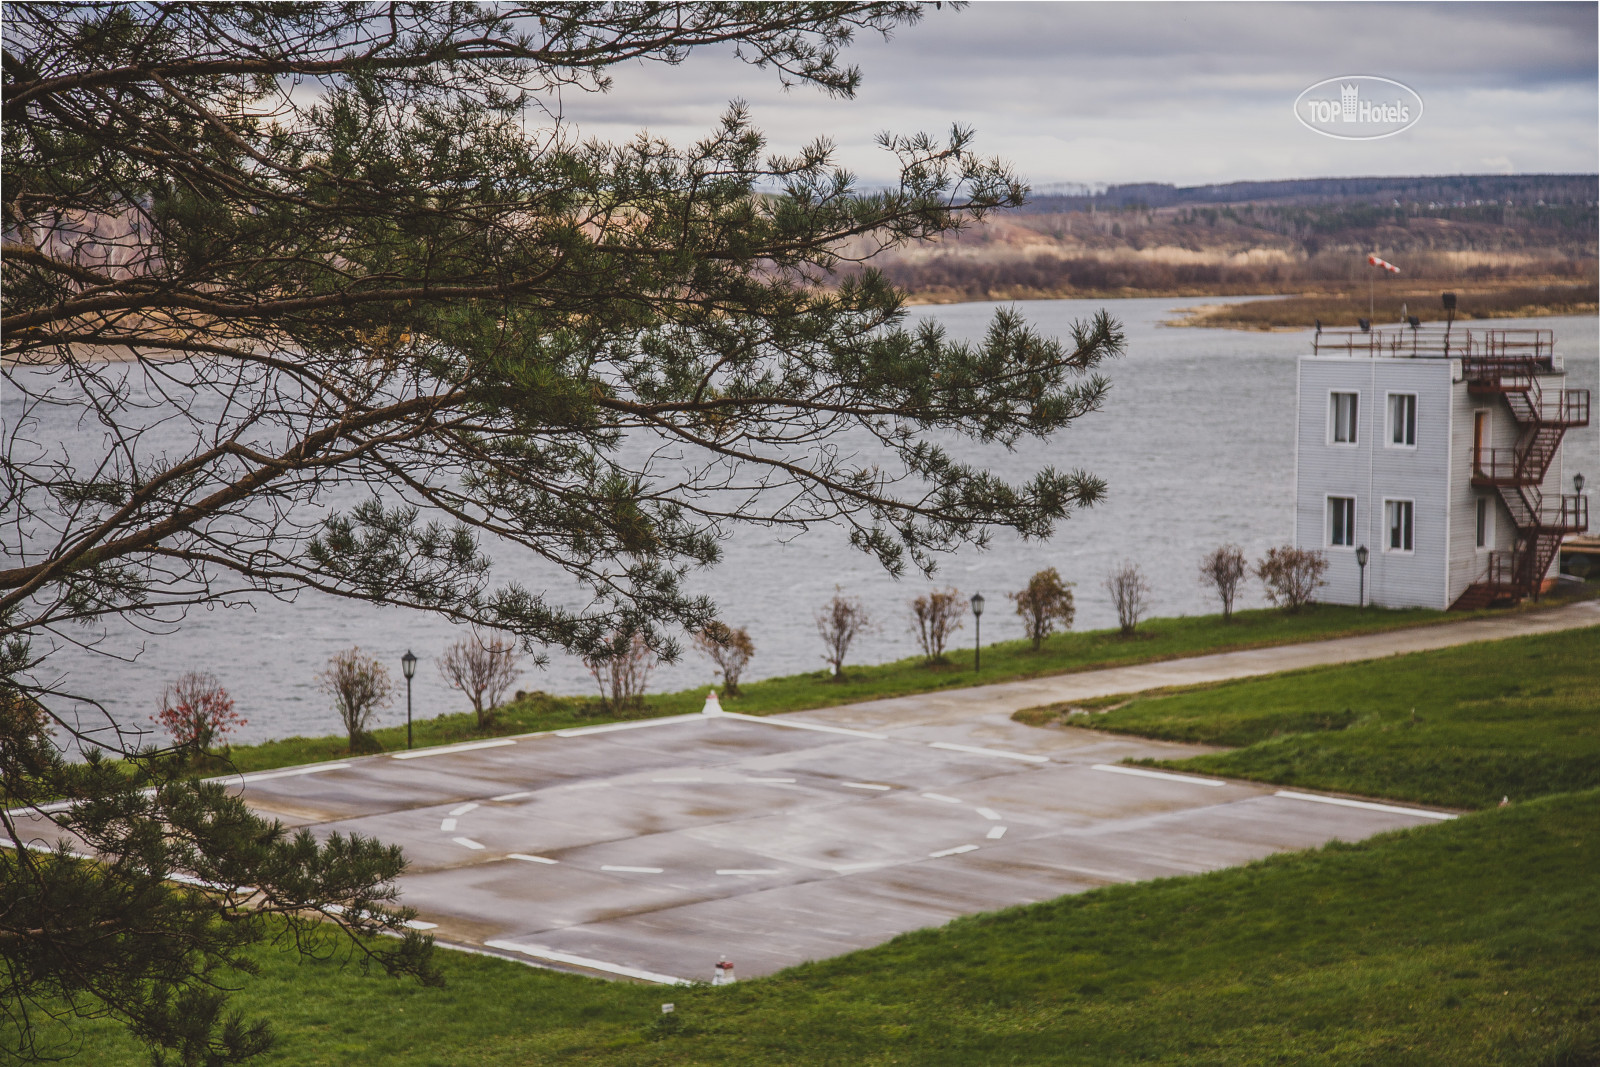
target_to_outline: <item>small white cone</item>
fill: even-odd
[[[709,691],[704,706],[702,710],[702,714],[709,715],[718,715],[724,713],[720,705],[719,699],[715,689]]]

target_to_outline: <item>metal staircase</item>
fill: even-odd
[[[1590,393],[1582,389],[1560,389],[1546,397],[1539,376],[1553,370],[1553,358],[1536,344],[1531,351],[1495,345],[1492,334],[1482,352],[1463,358],[1463,369],[1470,395],[1502,397],[1521,431],[1513,448],[1473,447],[1472,485],[1496,490],[1517,529],[1512,549],[1491,551],[1484,577],[1470,586],[1451,607],[1468,610],[1502,602],[1515,603],[1536,594],[1565,537],[1588,528],[1587,498],[1574,494],[1559,494],[1547,500],[1541,488],[1567,429],[1589,425]]]

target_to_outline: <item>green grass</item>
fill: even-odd
[[[908,934],[880,947],[724,989],[663,990],[551,974],[496,960],[447,954],[449,988],[435,991],[262,951],[263,973],[237,997],[240,1008],[271,1017],[283,1043],[262,1064],[510,1065],[517,1064],[1186,1064],[1588,1064],[1600,1057],[1600,911],[1593,906],[1600,882],[1600,790],[1530,802],[1444,824],[1267,860],[1201,876],[1109,888]],[[77,1061],[109,1065],[142,1063],[141,1053],[106,1024],[90,1029]],[[676,1002],[676,1033],[661,1028],[659,1003]]]
[[[1469,808],[1600,786],[1600,627],[1458,647],[1367,662],[1286,673],[1137,698],[1102,714],[1072,717],[1075,725],[1169,740],[1237,746],[1234,750],[1160,765],[1283,784]],[[1039,710],[1018,717],[1038,723]]]
[[[918,656],[875,666],[850,666],[844,681],[832,680],[824,670],[745,684],[741,697],[724,700],[725,710],[758,715],[818,708],[938,690],[1252,648],[1265,647],[1413,627],[1471,616],[1413,609],[1393,611],[1318,605],[1293,616],[1272,610],[1238,612],[1227,624],[1218,615],[1150,619],[1130,638],[1111,630],[1055,634],[1035,653],[1026,641],[1001,642],[983,647],[981,675],[971,669],[971,648],[951,651],[948,664],[929,665]],[[593,697],[553,697],[542,693],[498,709],[496,725],[480,731],[471,712],[415,721],[415,745],[422,746],[614,721]],[[231,764],[240,771],[257,771],[349,756],[346,738],[340,735],[315,738],[297,737],[231,749]],[[650,695],[645,706],[626,718],[644,718],[700,711],[708,688],[718,687],[707,664],[705,686],[673,693]],[[386,751],[405,747],[404,726],[375,730],[375,736]],[[330,725],[338,722],[330,709]]]

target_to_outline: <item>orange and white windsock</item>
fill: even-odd
[[[1383,269],[1389,272],[1399,274],[1401,269],[1374,254],[1370,254],[1367,260],[1369,264]]]

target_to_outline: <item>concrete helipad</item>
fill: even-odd
[[[318,833],[362,833],[403,847],[411,865],[400,883],[404,900],[441,939],[565,967],[652,980],[707,980],[723,955],[746,977],[880,943],[897,934],[964,915],[1116,883],[1206,871],[1268,855],[1447,818],[1443,813],[1280,791],[1276,788],[1115,766],[1127,756],[1178,756],[1207,750],[1078,730],[1030,730],[998,714],[951,723],[859,730],[827,725],[813,716],[689,716],[556,732],[264,773],[243,779],[244,796],[257,810]]]

